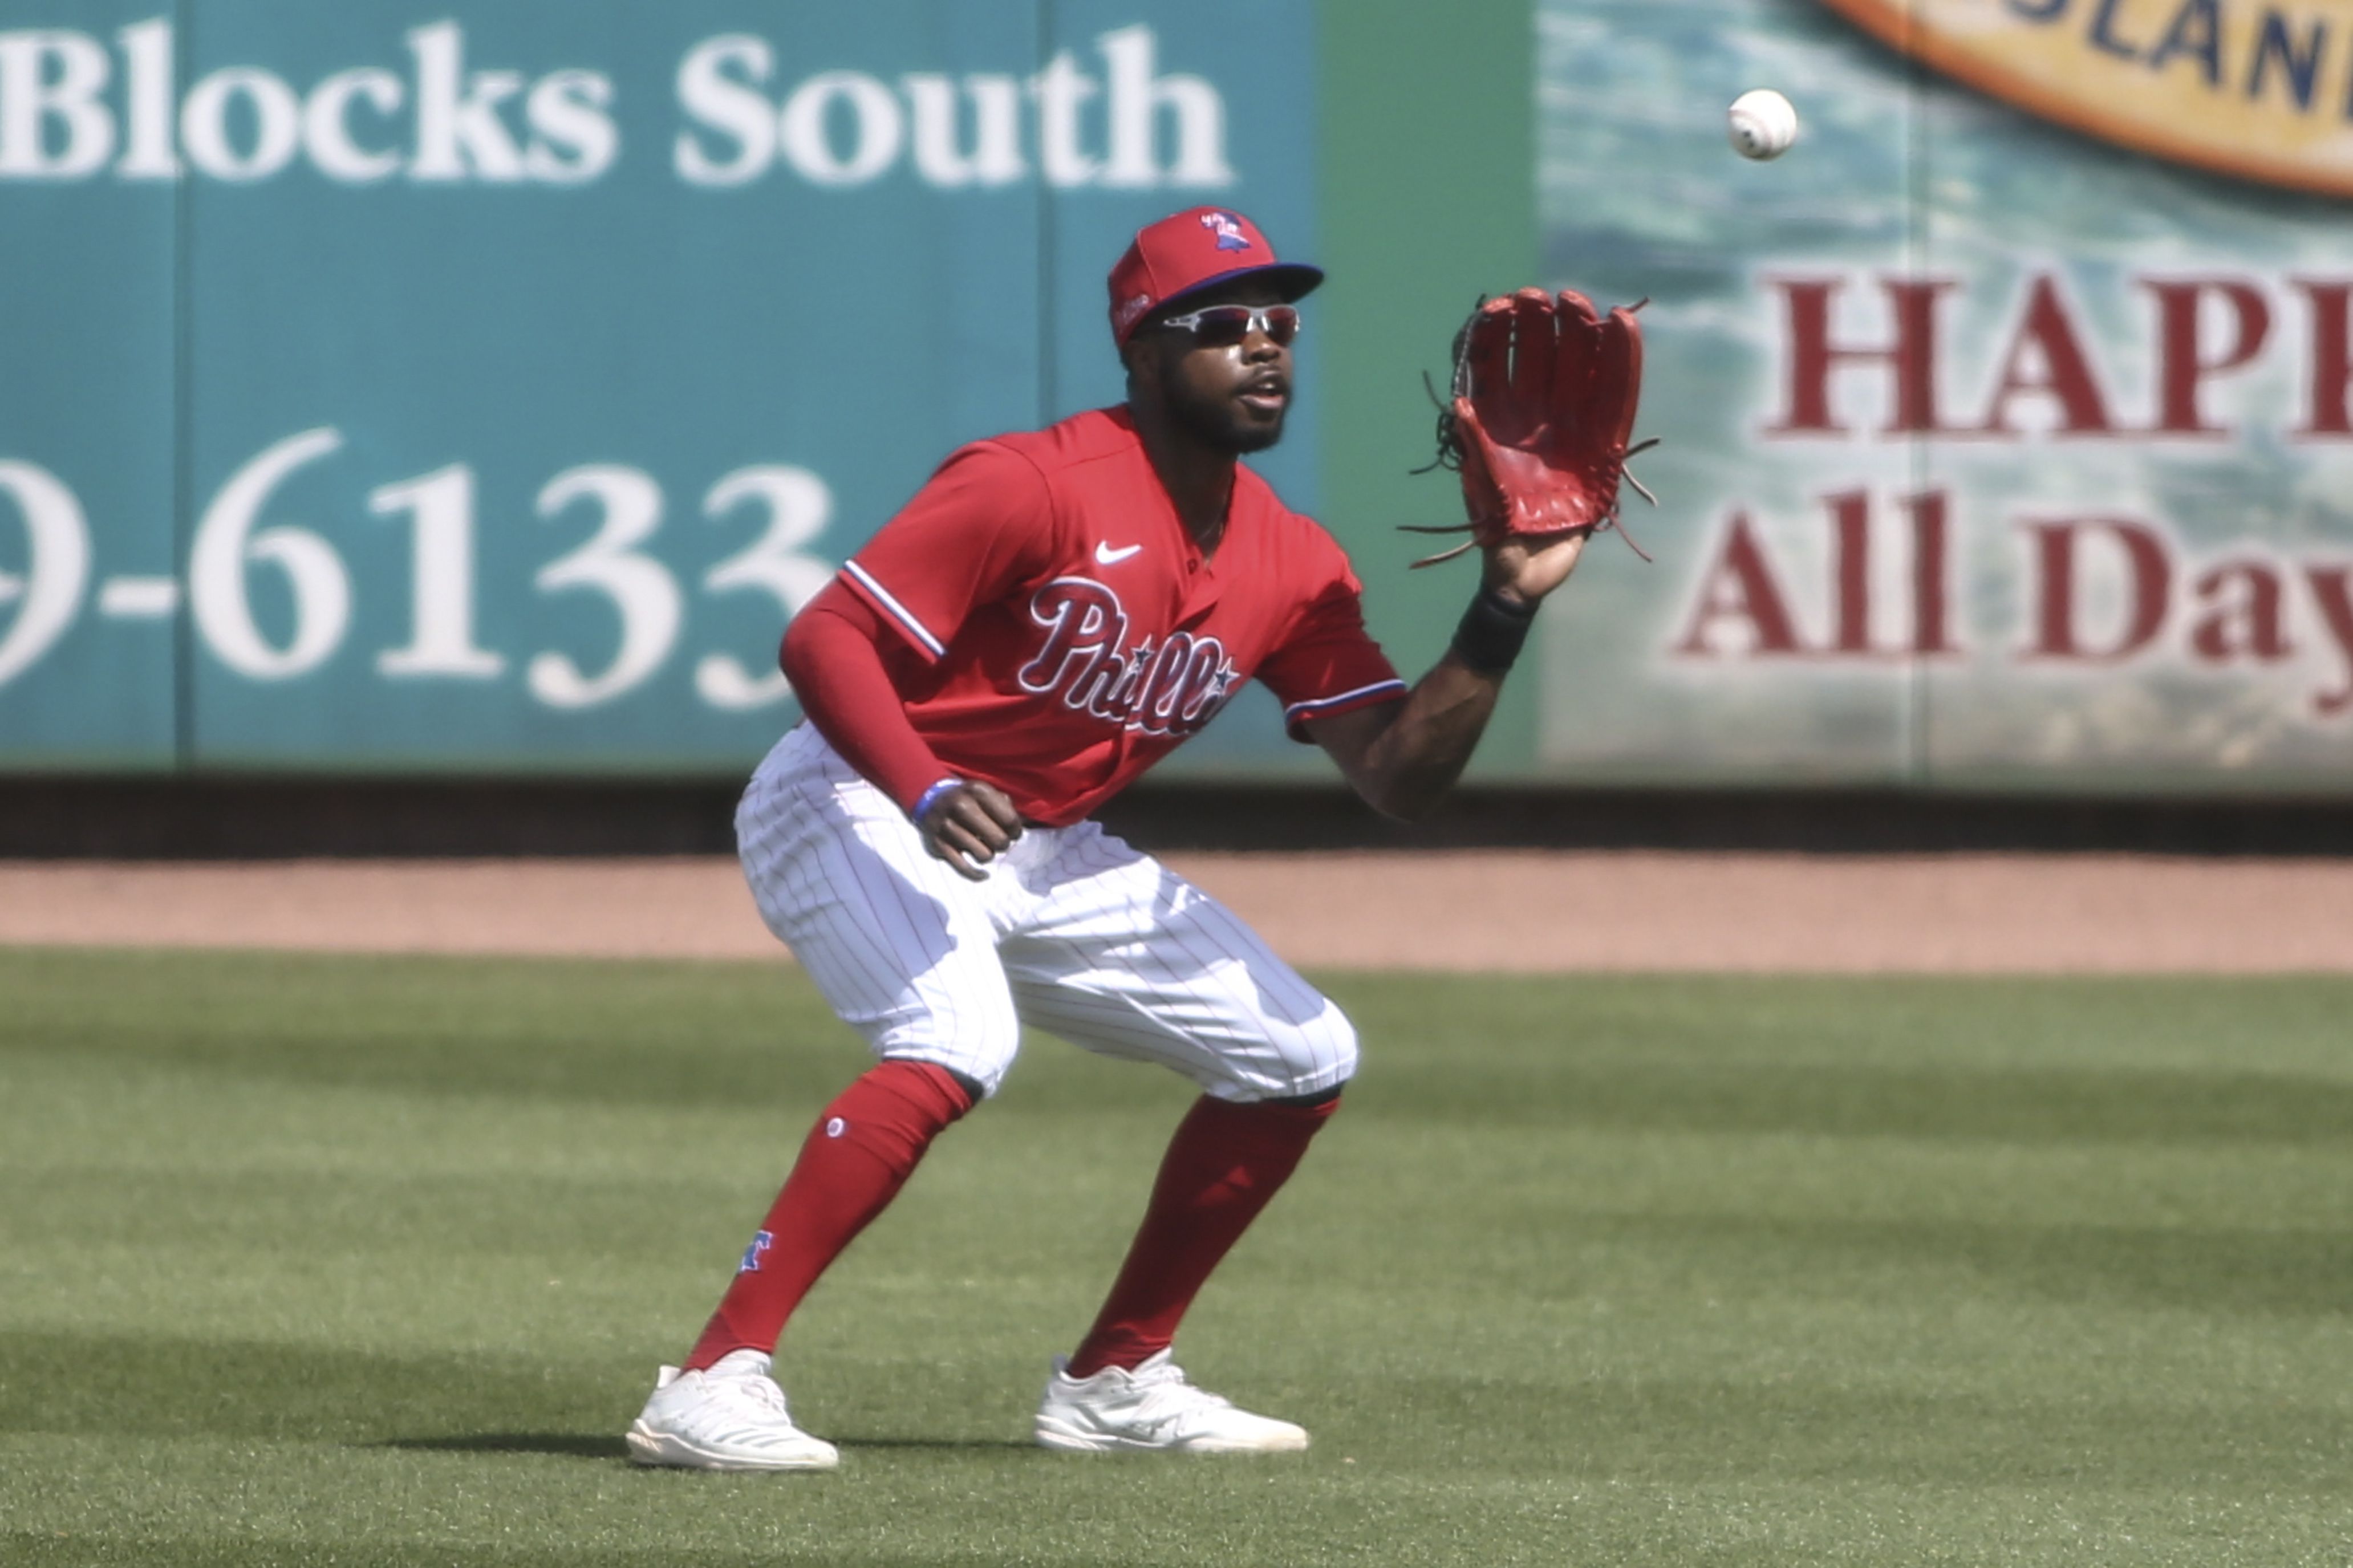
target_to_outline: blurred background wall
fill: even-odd
[[[1651,302],[1643,475],[1662,504],[1628,503],[1648,563],[1606,538],[1555,607],[1473,771],[1494,829],[1567,791],[1630,824],[1675,800],[1718,825],[1808,811],[1832,836],[1870,800],[1975,813],[2194,802],[2337,823],[2353,745],[2353,268],[2343,249],[2353,37],[2314,7],[1771,0],[881,0],[849,8],[702,0],[658,7],[16,0],[0,45],[0,814],[13,851],[75,840],[75,822],[312,812],[366,822],[463,784],[470,803],[718,798],[796,714],[772,656],[783,623],[957,442],[1118,399],[1101,277],[1134,227],[1171,209],[1227,203],[1333,275],[1312,308],[1293,435],[1261,467],[1355,553],[1376,630],[1409,668],[1443,648],[1472,569],[1411,573],[1401,525],[1458,516],[1449,475],[1420,475],[1452,328],[1480,295],[1531,282]],[[1197,790],[1329,785],[1255,689],[1163,771]],[[1807,130],[1781,162],[1744,163],[1724,145],[1723,105],[1757,84],[1788,92]]]

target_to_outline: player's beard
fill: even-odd
[[[1199,441],[1212,448],[1239,456],[1266,450],[1281,441],[1289,402],[1271,423],[1253,422],[1230,395],[1221,398],[1197,394],[1175,374],[1164,374],[1162,380],[1163,400],[1175,422]]]

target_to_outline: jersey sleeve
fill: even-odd
[[[1256,673],[1283,704],[1286,731],[1293,741],[1310,742],[1304,722],[1404,696],[1407,689],[1386,655],[1364,627],[1360,585],[1339,546],[1318,529],[1305,594],[1283,639],[1262,661]]]
[[[845,563],[839,579],[927,660],[939,660],[975,608],[1003,597],[1051,563],[1056,521],[1050,490],[1042,475],[1026,458],[998,444],[984,441],[961,448],[948,458],[912,500]]]
[[[885,628],[881,616],[836,578],[792,619],[783,641],[779,661],[807,719],[849,764],[911,815],[925,791],[952,775],[907,719],[892,665],[911,663],[919,657]]]

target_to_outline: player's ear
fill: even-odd
[[[1140,332],[1131,337],[1120,349],[1121,359],[1132,391],[1138,383],[1148,384],[1155,381],[1159,372],[1160,353],[1156,338],[1154,334]]]

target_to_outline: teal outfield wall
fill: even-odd
[[[1630,519],[1654,565],[1605,538],[1553,606],[1475,767],[1487,779],[2340,793],[2353,775],[2353,288],[2340,200],[2266,191],[2090,142],[1934,78],[1810,0],[899,0],[826,7],[730,0],[423,8],[375,0],[15,0],[0,40],[0,770],[733,774],[795,716],[771,656],[785,620],[959,441],[1117,399],[1101,277],[1134,226],[1197,202],[1236,205],[1332,277],[1311,305],[1293,435],[1259,466],[1351,548],[1376,630],[1409,670],[1439,655],[1472,575],[1469,563],[1414,574],[1399,525],[1452,520],[1421,384],[1477,297],[1531,282],[1651,303],[1643,473],[1663,504]],[[1263,693],[1240,700],[1166,766],[1194,777],[1325,776],[1321,758],[1282,739]],[[1797,99],[1807,134],[1778,163],[1743,163],[1723,144],[1722,105],[1760,83]]]
[[[1303,4],[877,0],[851,7],[715,3],[460,8],[200,0],[174,8],[44,0],[0,41],[0,763],[12,767],[723,772],[744,768],[793,717],[773,650],[786,618],[958,442],[1119,398],[1102,277],[1135,226],[1202,201],[1240,205],[1297,254],[1316,255],[1314,13]],[[1266,469],[1303,506],[1316,504],[1316,407]]]

